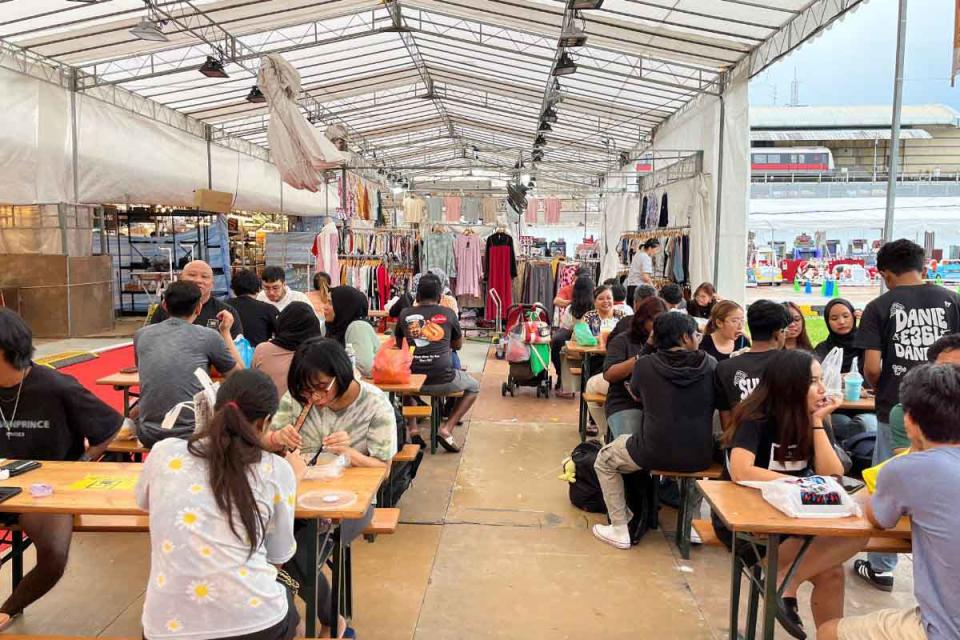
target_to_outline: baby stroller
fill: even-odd
[[[552,378],[549,374],[549,353],[550,337],[549,314],[540,303],[513,305],[508,309],[505,339],[506,345],[505,351],[509,366],[508,380],[501,385],[501,396],[506,396],[508,392],[514,398],[518,387],[523,386],[536,388],[537,397],[548,398],[552,384]]]

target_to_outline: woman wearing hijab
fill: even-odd
[[[857,320],[855,307],[846,299],[837,298],[830,301],[824,308],[823,315],[828,331],[828,337],[815,347],[815,356],[822,362],[836,346],[843,350],[842,374],[849,373],[856,357],[858,371],[862,376],[864,364],[864,350],[855,346],[857,331]],[[832,415],[832,424],[835,437],[839,442],[863,432],[876,430],[877,424],[876,414],[862,413],[851,416],[845,413],[837,412]]]
[[[372,373],[372,368],[374,357],[380,346],[380,342],[372,325],[366,321],[369,303],[365,294],[356,288],[349,286],[339,286],[330,290],[330,304],[325,308],[326,336],[336,341],[344,347],[348,345],[352,347],[356,361],[356,367],[364,377],[369,377]]]
[[[287,376],[295,351],[307,339],[321,335],[321,325],[311,305],[303,302],[292,302],[279,314],[275,336],[270,340],[259,344],[254,351],[253,368],[261,370],[269,376],[274,383],[281,398],[287,391]]]

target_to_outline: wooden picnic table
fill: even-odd
[[[598,345],[590,346],[585,346],[581,345],[575,341],[572,340],[565,343],[565,347],[568,354],[573,353],[582,355],[583,359],[581,367],[581,390],[579,406],[578,423],[578,428],[580,435],[582,441],[586,439],[588,416],[589,416],[587,404],[584,394],[587,382],[592,375],[591,368],[591,358],[595,356],[605,356],[606,352],[605,344],[602,347],[598,339]]]
[[[872,395],[868,396],[862,395],[860,399],[856,401],[846,401],[845,399],[838,409],[838,411],[846,411],[868,413],[872,413],[876,411],[875,396]]]
[[[747,637],[753,637],[757,619],[757,598],[761,589],[763,593],[763,608],[762,639],[773,640],[778,588],[776,580],[778,565],[778,547],[784,535],[808,536],[787,575],[792,575],[802,559],[813,536],[909,539],[911,535],[909,518],[902,518],[895,528],[887,530],[874,528],[864,517],[853,516],[842,518],[794,518],[784,514],[765,501],[760,491],[727,481],[697,481],[697,486],[716,514],[734,534],[734,552],[739,544],[758,544],[766,547],[764,576],[774,576],[772,580],[760,577],[753,567],[745,564],[740,554],[733,552],[729,632],[731,640],[737,640],[738,634],[741,576],[745,574],[750,581],[751,592],[749,600]]]
[[[134,487],[144,465],[134,463],[71,462],[43,461],[42,467],[5,480],[4,486],[23,488],[22,492],[0,504],[0,513],[45,513],[78,515],[133,516],[146,514],[136,505]],[[353,504],[333,509],[308,509],[298,505],[295,517],[306,521],[309,539],[318,541],[309,551],[308,565],[318,567],[315,579],[301,586],[307,609],[306,618],[307,636],[315,638],[317,580],[319,576],[319,520],[328,519],[338,522],[359,519],[364,516],[386,475],[387,468],[348,467],[340,478],[332,480],[301,480],[298,485],[298,499],[309,492],[338,490],[353,492],[357,498]],[[344,574],[351,568],[343,563],[343,548],[339,525],[333,532],[333,586],[332,590],[333,610],[341,611],[339,584],[344,580],[349,585],[350,579]],[[28,489],[34,483],[50,484],[55,490],[51,496],[34,499]]]

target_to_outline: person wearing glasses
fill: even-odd
[[[809,352],[814,352],[814,348],[807,334],[805,326],[805,320],[801,309],[797,304],[788,301],[783,304],[789,313],[791,321],[786,330],[786,339],[784,348],[790,350],[797,349]]]
[[[746,338],[743,331],[744,327],[744,310],[738,303],[729,300],[725,300],[717,303],[712,310],[704,332],[704,336],[700,348],[719,362],[726,360],[734,353],[751,346],[750,340]]]
[[[642,407],[642,421],[599,451],[594,465],[607,507],[611,525],[594,525],[593,533],[598,539],[619,549],[630,549],[631,539],[628,525],[630,517],[626,504],[623,476],[646,468],[678,472],[695,472],[709,467],[713,458],[713,415],[715,404],[714,379],[717,361],[699,349],[700,335],[695,320],[687,314],[667,312],[657,316],[652,324],[656,353],[635,356],[635,363],[628,389]]]
[[[289,288],[285,283],[285,270],[279,266],[266,266],[261,273],[262,289],[257,295],[257,300],[271,304],[277,309],[278,313],[284,310],[291,302],[302,302],[313,306],[309,297],[303,293]]]
[[[275,430],[267,433],[262,440],[264,448],[271,451],[294,450],[299,449],[306,460],[314,460],[319,453],[327,452],[344,456],[351,467],[388,467],[397,450],[398,442],[396,416],[386,394],[374,385],[355,379],[352,364],[343,347],[333,339],[316,337],[308,340],[296,350],[288,375],[288,391],[281,399],[272,425]],[[316,543],[305,538],[306,527],[296,527],[297,553],[283,568],[297,581],[312,579],[314,572],[306,560],[308,545]],[[322,627],[320,637],[326,637],[334,620],[331,608],[329,583],[322,577],[318,586],[317,611]],[[341,525],[341,537],[344,544],[348,544],[362,533],[372,518],[374,509],[372,504],[362,519],[344,521]],[[310,408],[299,432],[294,425],[306,405]],[[342,617],[337,620],[339,638],[348,632]]]

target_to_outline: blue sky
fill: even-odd
[[[816,39],[811,41],[755,78],[750,85],[751,105],[768,106],[789,104],[795,69],[799,80],[799,104],[817,106],[892,104],[898,8],[898,0],[869,0]],[[904,81],[904,104],[945,103],[960,111],[960,77],[957,88],[950,88],[950,75],[954,18],[954,0],[909,0]]]

